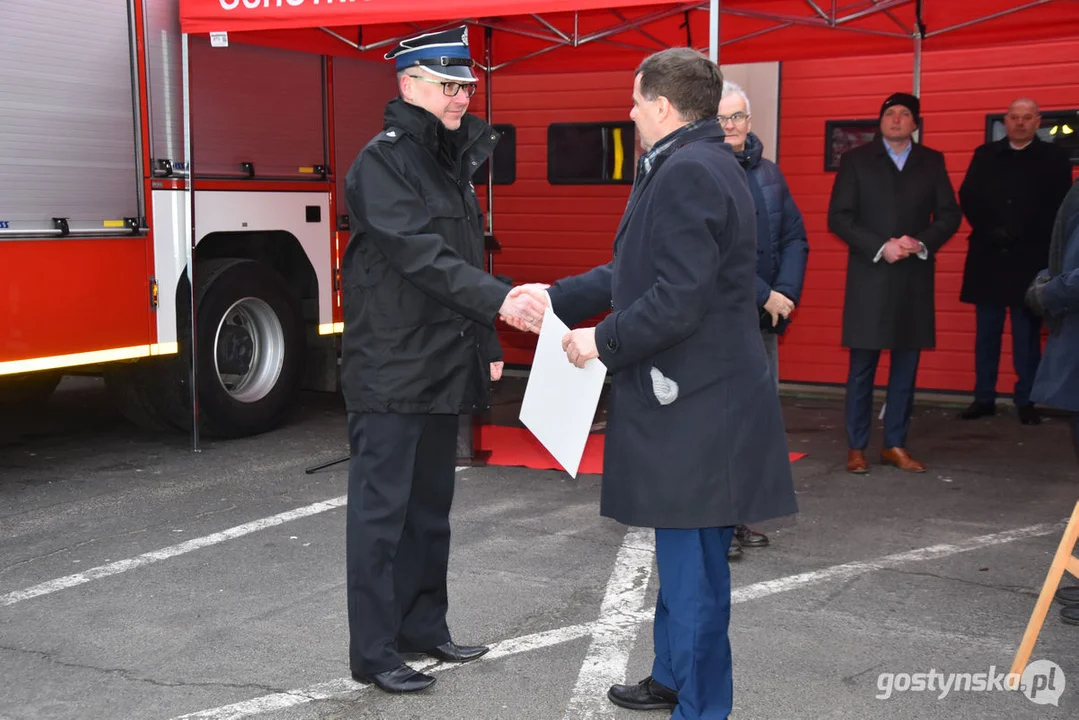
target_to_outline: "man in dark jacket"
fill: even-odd
[[[1051,229],[1058,209],[1071,184],[1071,164],[1065,151],[1053,144],[1041,141],[1036,134],[1042,120],[1036,102],[1022,97],[1011,104],[1004,119],[1006,138],[980,146],[975,152],[959,192],[960,203],[971,229],[960,300],[976,305],[975,372],[974,402],[959,415],[964,419],[974,419],[996,413],[996,389],[1005,315],[1010,313],[1014,369],[1017,376],[1013,400],[1022,424],[1038,424],[1041,420],[1029,397],[1041,356],[1040,321],[1023,303],[1025,291],[1036,274],[1047,265]]]
[[[779,384],[778,335],[784,332],[790,316],[799,300],[804,280],[809,248],[801,213],[792,198],[781,170],[775,163],[763,157],[763,144],[752,131],[752,118],[749,99],[740,85],[725,81],[718,111],[718,118],[726,139],[746,173],[756,212],[757,260],[756,266],[757,278],[756,301],[760,311],[762,337],[777,392]],[[763,547],[769,544],[767,536],[741,525],[736,528],[731,557],[741,555],[741,547]]]
[[[865,449],[869,439],[874,378],[881,350],[890,350],[890,368],[884,422],[884,444],[881,461],[909,472],[925,472],[925,465],[911,457],[906,449],[920,350],[935,347],[934,256],[959,227],[961,216],[942,153],[911,141],[919,122],[919,100],[910,94],[896,93],[885,100],[880,111],[880,134],[869,143],[844,154],[832,190],[828,217],[830,230],[849,246],[841,343],[851,351],[846,393],[847,471],[860,474],[868,471]]]
[[[421,652],[443,661],[462,662],[481,656],[487,649],[453,643],[447,625],[447,568],[450,539],[449,515],[454,489],[458,416],[487,408],[490,381],[499,379],[503,362],[492,324],[499,313],[524,326],[542,317],[543,307],[526,293],[507,298],[510,288],[483,271],[483,218],[470,178],[477,167],[490,156],[499,137],[490,126],[466,111],[475,86],[465,27],[405,40],[385,57],[397,63],[400,96],[386,106],[384,130],[360,152],[345,180],[352,235],[343,260],[344,316],[342,387],[347,409],[351,453],[346,531],[350,663],[353,677],[391,692],[424,690],[435,678],[410,669],[400,653]]]
[[[598,356],[612,374],[600,513],[627,525],[655,528],[660,587],[654,629],[656,654],[651,675],[636,685],[614,685],[607,695],[614,704],[633,709],[674,709],[673,719],[726,718],[731,711],[733,687],[728,629],[731,599],[727,554],[735,526],[795,513],[796,504],[779,403],[761,339],[755,297],[756,227],[748,184],[715,118],[722,87],[722,73],[707,58],[688,48],[673,48],[646,58],[635,75],[632,113],[643,147],[631,196],[615,238],[612,263],[555,283],[548,291],[553,311],[570,326],[611,310],[598,326],[573,330],[562,340],[569,360],[579,366]]]

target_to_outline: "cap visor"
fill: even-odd
[[[434,66],[436,67],[424,65],[424,70],[438,77],[449,80],[473,82],[477,82],[477,78],[472,72],[471,68],[465,65]]]

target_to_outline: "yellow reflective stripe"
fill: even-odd
[[[612,128],[612,136],[614,147],[614,168],[612,178],[614,180],[622,180],[622,170],[624,159],[624,152],[622,142],[622,130],[619,126]]]
[[[0,362],[0,375],[8,375],[62,368],[103,363],[152,356],[178,353],[178,342],[160,343],[162,344],[142,345],[46,357]]]
[[[122,228],[126,226],[123,220],[105,220],[102,227],[111,228]]]
[[[325,335],[341,333],[343,332],[343,322],[332,323],[320,324],[318,327],[318,333],[321,335]]]

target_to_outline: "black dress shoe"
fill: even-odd
[[[977,419],[983,417],[992,416],[996,415],[996,404],[978,401],[974,401],[968,407],[958,414],[958,418],[966,420]]]
[[[753,548],[767,547],[770,543],[769,538],[764,534],[752,530],[745,525],[738,525],[735,530],[734,534],[739,543],[744,547]]]
[[[1060,603],[1066,605],[1079,605],[1079,586],[1065,586],[1058,589],[1055,595],[1055,599]]]
[[[406,693],[424,690],[434,683],[436,678],[414,670],[406,664],[402,664],[390,670],[368,675],[363,675],[353,672],[352,676],[354,680],[363,683],[374,684],[385,692],[394,693]]]
[[[655,681],[653,677],[649,676],[635,685],[613,685],[608,692],[608,698],[614,704],[624,708],[636,710],[655,710],[659,709],[668,710],[674,709],[678,703],[678,697],[677,692]]]
[[[1041,419],[1040,415],[1032,403],[1027,405],[1017,407],[1017,414],[1022,425],[1038,425],[1041,423]]]
[[[742,557],[743,553],[742,547],[737,538],[732,536],[732,540],[728,550],[727,556],[729,561],[739,559]]]
[[[420,651],[424,654],[444,662],[461,663],[472,661],[482,656],[488,652],[489,648],[485,646],[463,646],[451,641],[431,649]]]

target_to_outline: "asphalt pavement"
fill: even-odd
[[[491,655],[465,666],[434,665],[435,686],[415,696],[390,696],[349,679],[344,574],[344,463],[308,475],[304,469],[347,454],[344,412],[339,397],[311,393],[287,426],[261,437],[207,443],[195,454],[184,436],[137,431],[114,413],[98,380],[69,377],[47,406],[0,416],[0,718],[7,720],[238,718],[305,720],[356,718],[446,720],[668,717],[614,708],[603,696],[608,685],[648,675],[652,656],[650,616],[657,585],[649,532],[627,528],[598,516],[599,477],[519,468],[467,467],[457,474],[450,573],[451,629],[459,642],[491,644]],[[732,565],[735,602],[731,626],[736,694],[733,720],[1073,718],[1079,713],[1079,627],[1065,626],[1052,609],[1033,655],[1046,669],[1037,694],[991,689],[1009,667],[1079,490],[1079,479],[1065,421],[1051,416],[1039,427],[1023,427],[1006,407],[996,418],[965,422],[954,419],[956,407],[918,404],[909,446],[930,470],[915,476],[873,464],[867,477],[846,474],[841,398],[800,394],[783,398],[790,449],[809,453],[794,465],[801,512],[795,520],[768,526],[772,547],[748,551]],[[499,390],[493,421],[512,424],[522,381],[509,378]]]

